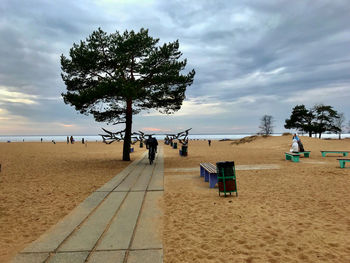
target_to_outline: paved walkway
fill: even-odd
[[[163,254],[161,226],[162,226],[162,214],[160,205],[163,195],[163,179],[164,171],[163,148],[159,147],[156,159],[153,165],[149,165],[146,152],[140,159],[132,163],[115,177],[93,193],[83,202],[57,224],[45,233],[37,240],[31,244],[15,257],[13,263],[64,262],[81,263],[79,262],[128,263],[140,262],[145,263],[155,263],[162,262]]]

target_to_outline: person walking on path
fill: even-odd
[[[155,154],[157,151],[158,142],[156,138],[155,138],[150,135],[146,142],[146,148],[149,149],[149,158],[150,164],[152,164],[154,159],[155,159]]]
[[[211,145],[211,140],[209,138],[208,142],[209,148]]]

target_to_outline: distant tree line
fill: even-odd
[[[313,134],[320,136],[318,137],[321,138],[322,133],[331,132],[339,134],[339,139],[344,126],[345,118],[343,113],[339,113],[331,106],[320,104],[315,104],[312,108],[308,109],[303,105],[296,105],[293,109],[290,118],[285,120],[285,125],[283,126],[287,129],[295,129],[303,133],[308,133],[311,138]]]

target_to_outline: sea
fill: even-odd
[[[43,142],[52,142],[53,140],[56,142],[67,142],[67,135],[0,135],[0,142],[40,142],[42,138]],[[255,135],[251,133],[243,133],[241,134],[189,134],[188,138],[191,140],[231,140],[240,139],[245,137]],[[92,142],[103,142],[102,137],[98,135],[73,135],[75,141],[80,141],[84,138],[85,141]],[[339,135],[337,134],[322,134],[322,139],[338,139]],[[159,140],[164,139],[165,134],[157,134],[152,136],[156,137]],[[350,138],[350,133],[345,133],[341,135],[341,138]],[[276,133],[271,136],[281,136],[283,133]]]

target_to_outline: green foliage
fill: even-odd
[[[142,28],[139,32],[129,31],[122,33],[117,32],[108,34],[99,28],[90,35],[86,40],[76,44],[70,49],[69,58],[61,55],[62,78],[68,91],[62,94],[65,103],[74,106],[77,111],[87,115],[92,114],[97,122],[120,123],[126,122],[126,141],[131,131],[132,115],[148,109],[156,109],[163,113],[170,114],[180,109],[185,96],[186,87],[192,85],[195,73],[194,69],[186,75],[181,74],[187,63],[186,59],[179,60],[182,54],[179,50],[179,41],[157,46],[159,39],[154,39],[148,35],[148,30]],[[124,146],[124,151],[128,150]]]
[[[102,122],[106,121],[111,122],[117,119],[124,120],[125,102],[129,98],[133,103],[133,113],[137,115],[141,110],[155,108],[166,113],[172,113],[179,110],[185,97],[186,87],[192,84],[195,73],[193,69],[187,76],[179,74],[186,67],[186,60],[178,61],[182,53],[178,51],[179,45],[178,41],[166,44],[160,47],[155,46],[159,40],[148,36],[148,30],[142,29],[138,33],[125,31],[122,35],[118,32],[109,35],[100,29],[91,34],[87,39],[79,44],[74,44],[70,51],[70,59],[61,55],[62,76],[67,88],[67,93],[62,95],[66,104],[70,104],[83,114],[93,114],[96,120]]]
[[[338,113],[334,110],[332,106],[328,106],[321,104],[314,106],[313,110],[315,114],[315,118],[313,122],[314,129],[315,133],[318,133],[321,138],[321,134],[327,131],[338,133],[340,131],[339,127],[336,126],[336,121],[339,117]]]
[[[309,133],[310,138],[313,133],[318,134],[321,138],[321,134],[327,131],[334,132],[339,132],[339,128],[337,127],[336,122],[337,118],[339,118],[338,113],[330,106],[319,104],[310,109],[306,109],[305,105],[298,105],[294,107],[291,114],[290,119],[286,119],[284,127],[287,129],[295,129]]]
[[[290,119],[286,119],[284,127],[287,129],[294,129],[307,132],[311,135],[313,131],[313,127],[312,122],[314,118],[314,114],[312,110],[307,110],[305,106],[306,105],[296,105],[293,109],[291,114]]]

